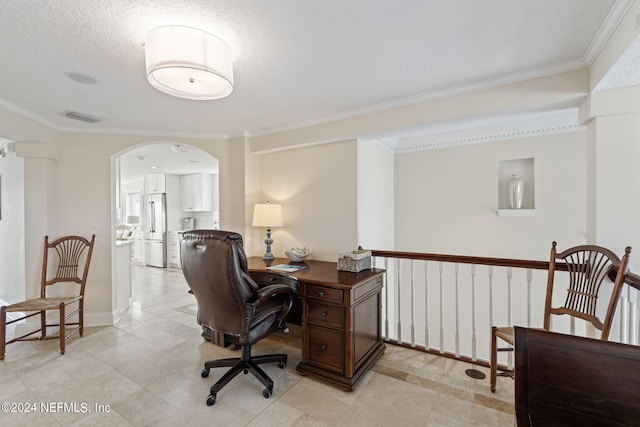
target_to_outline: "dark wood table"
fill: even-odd
[[[306,268],[293,272],[280,272],[266,267],[290,263],[287,258],[277,258],[268,262],[259,257],[249,257],[248,267],[251,277],[259,283],[286,283],[296,288],[300,299],[299,312],[302,328],[302,359],[296,369],[303,375],[312,375],[339,386],[346,391],[351,391],[362,377],[381,356],[385,348],[381,335],[381,293],[384,270],[378,269],[365,270],[358,273],[338,271],[336,263],[310,260],[303,263],[291,263],[293,265],[301,265]]]

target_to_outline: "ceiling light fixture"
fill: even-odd
[[[188,153],[188,152],[192,151],[192,148],[191,147],[179,144],[172,144],[171,147],[171,149],[177,153],[182,154]]]
[[[146,67],[147,77],[150,84],[162,92],[177,97],[195,100],[212,100],[227,97],[233,90],[233,71],[230,47],[221,39],[205,31],[183,26],[162,26],[148,32],[145,41]]]

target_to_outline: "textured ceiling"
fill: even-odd
[[[0,104],[60,130],[84,130],[172,135],[225,136],[267,132],[344,115],[453,90],[508,79],[512,81],[588,66],[626,8],[627,0],[401,0],[250,0],[0,0]],[[193,26],[214,33],[228,42],[234,55],[235,89],[230,97],[214,101],[189,101],[168,96],[152,88],[146,81],[143,41],[147,30],[166,24]],[[63,117],[65,109],[104,118],[93,126]],[[92,77],[96,84],[82,83],[67,77],[74,73]]]

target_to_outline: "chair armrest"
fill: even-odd
[[[293,298],[294,292],[290,286],[285,284],[270,284],[259,289],[257,292],[258,299],[248,304],[255,307],[272,298],[281,295],[286,296],[282,299],[283,305],[282,310],[277,318],[277,321],[280,325],[290,310],[293,304]]]
[[[259,288],[256,293],[258,298],[250,303],[252,305],[258,305],[271,298],[277,295],[287,295],[290,297],[288,299],[292,301],[293,295],[293,291],[290,286],[283,284],[272,284]]]

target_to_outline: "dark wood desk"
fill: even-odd
[[[249,274],[259,283],[286,283],[297,288],[301,303],[302,345],[302,359],[296,369],[303,375],[311,374],[351,392],[362,377],[383,353],[385,348],[381,336],[381,294],[384,270],[378,269],[367,270],[357,273],[338,271],[336,262],[309,261],[302,263],[306,268],[290,274],[267,269],[270,265],[288,264],[289,260],[285,258],[277,258],[269,262],[259,257],[249,257],[248,262]]]

